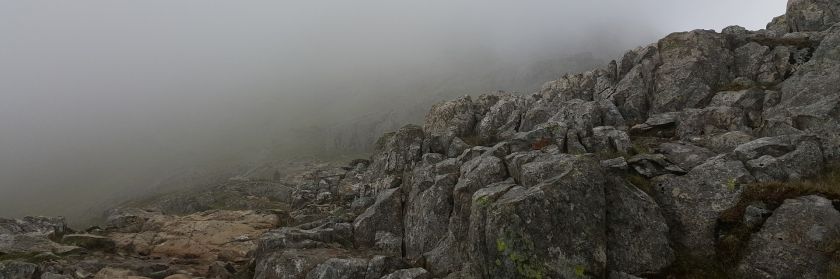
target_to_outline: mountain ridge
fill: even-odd
[[[708,29],[673,33],[655,43],[632,50],[604,67],[547,82],[538,92],[525,95],[502,93],[467,96],[434,104],[421,125],[406,125],[376,141],[373,156],[347,163],[319,162],[287,168],[259,166],[213,188],[204,188],[141,208],[123,207],[109,211],[105,226],[74,233],[58,218],[0,219],[0,278],[606,278],[834,278],[840,275],[840,89],[840,2],[828,0],[789,0],[787,14],[773,19],[764,30],[750,31],[734,25],[717,32]]]

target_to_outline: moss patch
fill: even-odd
[[[545,269],[541,262],[536,257],[534,253],[535,249],[533,242],[528,239],[510,231],[506,231],[503,237],[496,239],[496,249],[498,253],[496,261],[497,268],[505,270],[515,269],[517,274],[523,278],[538,279],[544,278]]]

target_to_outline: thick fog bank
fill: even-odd
[[[759,30],[774,16],[784,13],[785,0],[703,1],[413,1],[200,1],[196,0],[92,1],[26,1],[0,2],[0,217],[27,215],[64,215],[81,221],[116,202],[147,192],[173,176],[199,181],[221,179],[254,161],[286,159],[308,153],[324,156],[364,151],[372,133],[418,120],[431,103],[454,96],[498,89],[526,92],[566,72],[583,70],[616,58],[625,49],[652,42],[669,32],[701,28],[718,30],[732,23]]]

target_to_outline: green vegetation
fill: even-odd
[[[575,267],[575,271],[574,272],[576,276],[581,277],[585,277],[585,271],[586,271],[584,266],[580,265],[579,265]]]
[[[485,207],[489,205],[491,201],[490,200],[487,196],[480,196],[476,201],[477,204],[482,207]]]
[[[503,253],[506,249],[507,246],[503,239],[497,239],[496,242],[497,247],[497,251],[500,253]]]
[[[744,207],[750,203],[757,201],[763,201],[773,208],[779,206],[786,199],[815,194],[824,196],[830,199],[836,199],[840,198],[840,164],[834,164],[826,167],[819,176],[808,179],[787,182],[757,183],[746,185],[743,197],[740,205]],[[734,212],[738,215],[743,215],[743,212]]]
[[[727,189],[731,192],[734,192],[737,188],[738,184],[736,179],[734,178],[729,178],[727,181],[726,185]]]
[[[533,242],[524,237],[516,235],[509,231],[505,231],[504,237],[496,239],[496,246],[498,254],[496,261],[497,268],[506,269],[515,268],[517,274],[524,278],[537,279],[542,279],[544,275],[544,268],[541,262],[536,259],[535,250]]]

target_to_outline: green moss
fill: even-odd
[[[503,252],[506,250],[507,246],[503,239],[497,239],[496,241],[497,251],[499,252]]]
[[[738,184],[735,178],[729,178],[727,181],[726,185],[727,189],[731,192],[735,191],[738,185]]]
[[[486,196],[480,196],[476,201],[476,202],[479,206],[484,207],[488,206],[490,203],[490,199]]]
[[[586,271],[585,266],[579,265],[577,266],[575,266],[575,268],[574,272],[576,276],[581,277],[585,277],[585,273]]]
[[[524,278],[538,279],[542,279],[544,275],[544,268],[541,262],[537,260],[534,251],[534,243],[528,239],[510,232],[504,232],[505,237],[496,240],[496,247],[500,257],[496,259],[497,267],[504,269],[514,268],[517,274]]]

